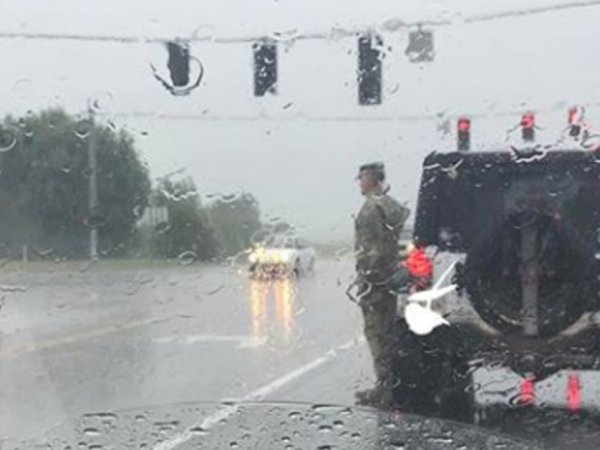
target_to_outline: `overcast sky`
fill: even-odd
[[[132,132],[154,178],[184,166],[204,195],[249,191],[257,196],[265,214],[283,217],[298,226],[307,237],[320,240],[351,237],[352,215],[361,203],[353,178],[358,165],[369,160],[384,160],[395,196],[415,207],[421,159],[432,150],[454,150],[454,131],[446,134],[434,116],[441,113],[454,118],[462,113],[473,117],[473,144],[477,149],[504,148],[515,140],[505,132],[518,122],[521,110],[537,110],[540,141],[555,142],[565,125],[569,105],[600,103],[598,49],[600,38],[600,5],[475,23],[468,19],[477,15],[569,3],[569,0],[441,0],[437,1],[271,0],[51,0],[1,0],[0,5],[0,34],[6,32],[157,37],[232,37],[327,32],[335,28],[380,30],[387,49],[384,61],[384,101],[380,107],[357,106],[355,38],[291,41],[279,47],[279,95],[260,99],[252,97],[252,55],[249,43],[224,44],[209,41],[192,44],[192,53],[202,60],[207,72],[201,86],[187,98],[173,98],[152,78],[149,63],[165,68],[166,50],[159,44],[127,44],[42,40],[0,39],[0,113],[20,114],[59,105],[74,113],[84,112],[88,98],[98,98],[107,117]],[[404,55],[408,29],[394,27],[399,21],[449,20],[451,25],[434,28],[436,59],[432,64],[411,64]],[[131,116],[135,113],[205,117],[187,120]],[[587,113],[592,125],[600,125],[600,108],[591,106]]]

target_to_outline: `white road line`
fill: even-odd
[[[238,335],[240,336],[230,335],[219,335],[197,334],[191,334],[193,335],[181,336],[169,336],[153,338],[153,342],[160,344],[166,344],[173,343],[190,345],[197,343],[216,343],[229,342],[237,344],[237,347],[241,349],[258,347],[266,344],[268,338],[264,337]]]
[[[277,390],[334,359],[341,352],[346,351],[364,342],[364,337],[360,336],[344,343],[330,350],[323,355],[269,383],[252,392],[240,399],[235,401],[235,404],[224,406],[209,416],[193,424],[186,430],[154,446],[152,450],[171,450],[188,441],[198,434],[189,430],[201,428],[203,430],[208,430],[221,421],[234,414],[239,408],[239,403],[261,400],[277,391]]]

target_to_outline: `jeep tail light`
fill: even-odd
[[[577,373],[571,373],[568,378],[567,387],[566,398],[568,407],[571,412],[576,412],[580,410],[581,404],[581,387],[579,377]]]
[[[408,254],[404,264],[410,275],[414,281],[417,289],[424,289],[430,285],[433,274],[433,264],[430,258],[426,254],[423,248],[415,246]]]
[[[533,377],[527,377],[521,381],[519,401],[521,405],[533,405],[535,398],[535,386]]]

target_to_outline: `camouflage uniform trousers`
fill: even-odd
[[[394,357],[396,350],[396,330],[397,296],[381,288],[373,288],[373,290],[367,293],[362,297],[360,302],[364,320],[364,334],[368,344],[373,361],[374,369],[378,388],[382,388],[391,394],[391,390],[393,386],[393,373]]]

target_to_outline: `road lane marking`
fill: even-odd
[[[4,285],[0,285],[0,292],[7,292],[11,293],[18,292],[26,292],[28,287],[24,286],[20,286]]]
[[[323,355],[305,364],[278,378],[237,400],[231,405],[226,405],[207,417],[193,424],[186,430],[166,440],[155,445],[152,450],[171,450],[176,448],[182,444],[197,436],[192,430],[196,429],[208,430],[223,420],[234,414],[239,408],[239,403],[261,400],[274,393],[281,388],[323,365],[331,361],[341,353],[361,344],[365,341],[364,337],[360,336],[335,347],[328,351]]]
[[[39,342],[30,341],[25,344],[17,345],[0,345],[0,359],[6,359],[18,357],[31,352],[36,352],[79,342],[107,335],[121,332],[164,321],[165,319],[152,318],[152,319],[141,320],[120,324],[116,324],[79,333],[49,339]]]
[[[173,343],[191,345],[197,343],[219,343],[226,342],[237,344],[237,348],[241,349],[261,347],[267,343],[267,337],[260,337],[244,335],[219,335],[197,334],[182,336],[169,336],[153,338],[153,342],[161,344],[168,344]]]

